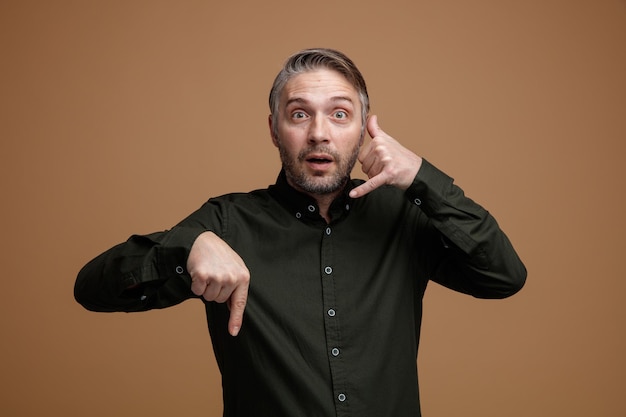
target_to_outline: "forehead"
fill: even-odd
[[[330,100],[338,98],[349,98],[356,106],[358,102],[358,92],[343,75],[336,71],[327,69],[319,69],[306,72],[294,76],[286,83],[281,95],[281,102],[285,104],[296,99],[311,101]]]

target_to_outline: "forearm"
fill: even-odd
[[[432,279],[450,288],[482,298],[501,298],[514,294],[525,284],[526,269],[506,236],[494,218],[484,208],[465,196],[461,189],[453,184],[453,180],[425,160],[413,183],[406,192],[408,198],[420,207],[443,238],[439,243],[438,261],[431,270]]]
[[[134,235],[127,241],[112,248],[95,258],[82,268],[78,275],[74,290],[76,300],[87,309],[94,311],[141,311],[174,305],[194,296],[190,289],[190,279],[186,267],[186,261],[191,247],[197,236],[205,230],[194,228],[176,227],[169,231],[142,236]]]

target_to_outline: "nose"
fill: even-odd
[[[312,118],[311,122],[309,126],[308,137],[308,143],[320,143],[329,142],[330,139],[329,134],[328,123],[325,118],[320,116],[315,116],[317,117]]]

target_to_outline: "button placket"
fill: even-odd
[[[340,315],[340,306],[337,305],[336,292],[337,280],[342,278],[336,275],[335,260],[333,256],[334,248],[333,242],[337,237],[335,232],[330,226],[326,225],[322,230],[320,268],[320,275],[322,288],[323,306],[328,359],[329,359],[333,390],[335,397],[335,405],[338,411],[345,410],[338,413],[341,415],[346,411],[347,403],[346,391],[347,373],[341,358],[341,351],[339,346],[343,346]]]

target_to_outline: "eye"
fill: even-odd
[[[302,119],[306,117],[306,114],[304,112],[300,111],[295,111],[297,112],[292,113],[292,118],[295,119]]]
[[[348,116],[347,112],[340,110],[341,111],[337,111],[334,113],[334,117],[338,119],[346,119]]]

